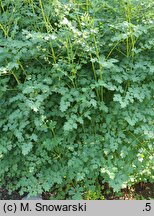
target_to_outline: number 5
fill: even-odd
[[[151,209],[151,203],[146,203],[146,204],[145,208],[146,206],[145,210],[147,211],[150,211]]]

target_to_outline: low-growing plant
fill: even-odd
[[[102,0],[86,1],[78,0],[66,1],[52,0],[36,1],[30,0],[6,1],[0,0],[0,136],[0,187],[4,186],[11,191],[19,189],[21,194],[28,192],[31,196],[46,191],[54,191],[56,199],[103,199],[100,187],[106,182],[117,192],[124,188],[138,182],[153,182],[153,149],[154,131],[153,92],[154,88],[153,81],[154,68],[153,63],[153,48],[154,42],[153,35],[154,25],[152,9],[153,1],[131,0]]]

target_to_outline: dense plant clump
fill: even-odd
[[[154,39],[153,0],[133,0],[54,0],[0,0],[0,187],[5,186],[9,191],[20,190],[21,194],[28,192],[33,195],[47,191],[53,191],[55,199],[102,199],[103,184],[107,182],[112,189],[117,192],[121,189],[139,182],[153,182],[153,149],[152,145],[154,138],[154,102],[153,97],[154,85],[153,81],[154,69],[153,61]]]

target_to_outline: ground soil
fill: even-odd
[[[106,188],[103,192],[103,195],[106,200],[149,200],[154,199],[154,184],[150,183],[140,183],[135,185],[130,188],[123,189],[119,195],[116,194],[112,192],[112,190]],[[0,188],[0,200],[21,200],[26,194],[25,194],[22,196],[21,197],[18,191],[16,191],[9,195],[8,191],[4,188]],[[49,200],[52,195],[52,193],[44,193],[43,192],[42,197],[44,200]]]
[[[138,183],[140,184],[135,184],[135,185],[129,188],[122,189],[120,194],[118,195],[117,195],[114,193],[110,193],[107,195],[105,195],[105,199],[110,200],[149,200],[154,199],[154,184],[148,183]]]

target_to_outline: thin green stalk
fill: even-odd
[[[37,16],[35,10],[34,5],[35,7],[35,4],[33,0],[29,0],[29,3],[32,9],[33,14],[36,16],[36,18],[34,22],[35,23],[34,26],[36,30],[37,28]]]
[[[76,88],[76,84],[75,84],[73,79],[68,75],[67,76],[71,81],[74,88]]]
[[[148,140],[146,141],[140,141],[140,139],[139,139],[141,136],[138,137],[134,135],[131,131],[127,131],[135,138],[133,142],[136,140],[138,141],[141,146],[142,144],[142,148],[145,150],[146,150],[147,153],[152,156],[152,154],[146,149],[145,148],[143,145],[144,143],[148,142]]]
[[[26,72],[21,62],[18,60],[17,62],[21,68],[25,76],[27,76]]]
[[[43,6],[42,0],[39,0],[39,4],[41,9],[41,11],[45,24],[47,32],[49,33],[49,21],[45,14]],[[56,63],[57,62],[56,57],[54,50],[54,49],[51,43],[50,42],[51,51],[54,63]]]
[[[68,61],[69,65],[71,64],[70,55],[69,51],[68,40],[67,40],[65,44],[65,45],[67,52]]]
[[[126,54],[117,48],[115,48],[116,50],[126,57],[127,57]]]
[[[14,72],[13,71],[11,72],[18,84],[19,86],[20,82],[20,81]]]
[[[88,14],[89,11],[89,0],[86,0],[86,8]]]
[[[129,38],[127,36],[126,41],[126,56],[129,57]]]
[[[96,52],[96,56],[99,62],[100,62],[100,57],[98,48],[96,40],[96,38],[94,35],[94,41]],[[100,80],[103,80],[103,67],[101,63],[99,63],[100,78]],[[103,102],[103,87],[100,87],[100,97]]]
[[[10,18],[9,18],[7,23],[5,24],[5,28],[4,26],[1,22],[0,25],[0,30],[1,28],[4,34],[5,38],[8,38],[10,29],[11,29],[12,24],[16,22],[16,20],[14,20],[15,7],[14,9],[13,7],[12,12]],[[2,2],[1,0],[0,5],[4,13],[4,8],[2,4]],[[9,12],[8,10],[7,12]]]
[[[51,129],[53,135],[55,138],[55,133],[54,129]]]
[[[133,36],[133,31],[131,26],[130,26],[128,30],[129,31],[129,35],[126,40],[126,56],[129,57],[130,55],[131,52],[131,56],[134,57],[134,56],[135,40]],[[131,20],[132,12],[131,13],[132,9],[131,4],[132,3],[128,2],[127,6],[125,6],[126,19],[129,24],[131,25]]]
[[[70,78],[70,79],[72,82],[74,88],[76,88],[76,75],[75,71],[74,62],[73,47],[71,41],[70,43],[70,39],[68,36],[68,40],[67,40],[65,45],[67,52],[69,66],[70,64],[72,67],[72,75],[75,76],[75,78],[74,79]],[[73,80],[75,79],[75,81]]]
[[[4,12],[4,8],[2,2],[2,0],[0,2],[0,7],[1,7],[3,12]]]
[[[34,3],[34,1],[33,0],[29,0],[29,2],[32,8],[33,14],[35,14]]]
[[[8,36],[8,32],[0,22],[0,30],[1,28],[3,32],[6,39]]]
[[[113,47],[107,56],[106,59],[107,60],[110,56],[114,50],[120,42],[118,41]]]
[[[97,81],[97,77],[94,63],[92,60],[92,54],[90,52],[90,57],[92,64],[92,68],[94,76],[95,81]],[[96,94],[98,99],[99,99],[99,93],[97,89],[96,90]]]
[[[79,26],[80,32],[82,29],[82,27],[79,15],[77,15],[77,18]]]
[[[52,56],[55,64],[57,62],[55,54],[53,47],[51,48],[52,54]]]
[[[46,18],[43,6],[42,0],[39,0],[39,4],[41,9],[41,11],[45,24],[47,32],[48,32],[49,28],[48,30],[48,25],[47,18]]]
[[[132,57],[134,57],[134,54],[135,42],[132,32],[132,28],[130,29],[131,33],[131,37],[130,35],[131,38],[132,48]]]
[[[131,25],[129,29],[130,33],[131,47],[132,58],[133,56],[134,58],[134,50],[135,44],[133,34],[132,28]],[[128,20],[130,24],[131,22],[131,11],[129,8],[128,13]]]

